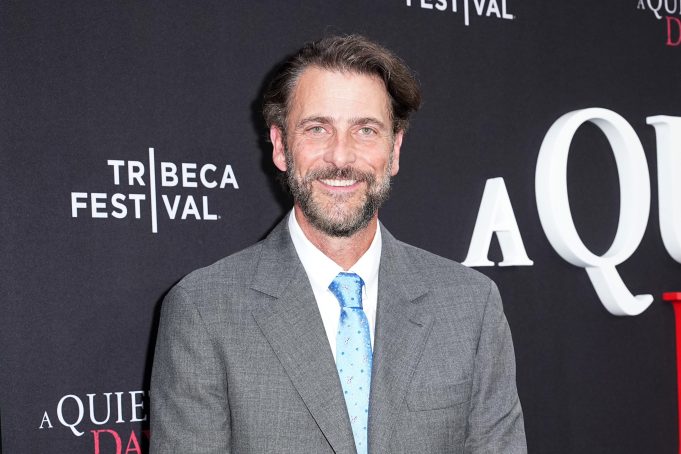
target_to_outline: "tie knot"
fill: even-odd
[[[342,308],[353,308],[353,307],[362,309],[362,287],[364,283],[360,276],[354,273],[340,272],[329,286],[329,290],[333,293],[338,300]]]

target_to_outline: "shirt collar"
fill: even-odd
[[[313,287],[327,288],[339,273],[344,271],[341,267],[319,250],[313,243],[308,240],[297,221],[294,209],[289,213],[288,225],[292,241],[310,281]],[[377,281],[382,246],[380,226],[377,226],[375,235],[368,249],[348,271],[359,275],[367,286]]]

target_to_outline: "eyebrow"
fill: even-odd
[[[380,120],[376,118],[372,117],[360,117],[354,118],[349,119],[348,123],[353,126],[362,125],[374,125],[381,129],[385,129],[386,127],[384,123]]]
[[[381,129],[385,129],[386,127],[384,123],[380,120],[376,118],[372,117],[357,117],[355,118],[350,118],[348,122],[351,126],[364,125],[374,125]],[[302,119],[297,123],[296,128],[301,128],[311,123],[324,124],[328,124],[332,125],[334,121],[331,117],[325,116],[315,116],[317,115],[308,117]]]
[[[333,120],[329,117],[321,116],[312,116],[301,119],[297,124],[296,129],[301,128],[311,123],[333,124]]]

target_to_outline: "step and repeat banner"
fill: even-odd
[[[498,282],[515,342],[520,392],[530,453],[677,453],[678,437],[674,312],[662,293],[681,290],[681,2],[677,0],[542,1],[538,0],[386,0],[269,2],[176,2],[7,1],[0,3],[0,195],[1,228],[0,405],[1,450],[5,453],[148,453],[149,440],[149,384],[159,313],[164,295],[184,275],[258,241],[289,211],[291,202],[278,185],[260,109],[262,89],[276,65],[307,41],[334,34],[362,33],[395,51],[414,69],[423,88],[424,102],[403,142],[400,171],[380,219],[397,238],[478,269]]]

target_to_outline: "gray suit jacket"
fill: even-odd
[[[163,304],[151,381],[151,446],[154,453],[355,453],[354,442],[335,364],[309,281],[294,249],[284,220],[262,242],[187,276],[169,292]],[[459,264],[397,241],[383,228],[369,421],[369,453],[526,453],[523,419],[515,382],[515,363],[511,337],[496,287],[488,278]]]

